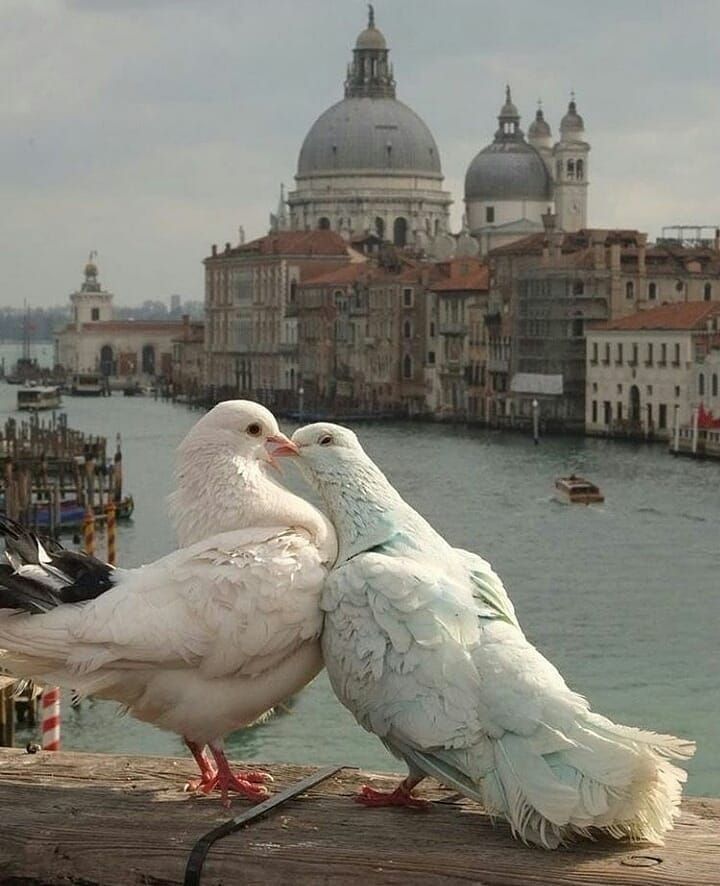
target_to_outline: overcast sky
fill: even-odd
[[[89,250],[98,249],[101,280],[122,305],[177,294],[202,299],[202,260],[213,242],[236,241],[239,224],[250,238],[267,233],[268,213],[276,207],[280,181],[292,186],[299,146],[315,118],[339,98],[353,43],[366,21],[366,4],[357,0],[0,0],[0,177],[1,304],[59,305],[77,285]],[[574,88],[590,146],[590,225],[636,227],[655,236],[665,224],[720,222],[719,0],[566,2],[562,0],[377,0],[376,20],[389,42],[399,96],[429,124],[440,149],[446,188],[454,194],[453,225],[460,225],[464,171],[476,152],[492,139],[505,82],[510,82],[526,130],[540,96],[554,133]]]

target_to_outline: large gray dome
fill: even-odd
[[[416,113],[395,98],[348,97],[326,110],[312,126],[305,139],[300,152],[297,177],[345,171],[378,171],[385,172],[399,170],[441,178],[441,166],[437,146],[429,129]]]
[[[551,199],[552,189],[551,179],[543,160],[537,151],[523,140],[515,141],[496,141],[480,151],[471,163],[467,171],[465,181],[465,199],[490,200],[538,200]]]

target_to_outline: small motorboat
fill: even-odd
[[[598,486],[581,477],[572,474],[568,477],[558,478],[555,483],[555,497],[563,503],[570,504],[576,503],[581,504],[591,504],[604,502],[604,497]]]

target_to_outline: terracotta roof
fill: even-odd
[[[339,272],[350,265],[346,262],[330,261],[307,260],[298,262],[300,273],[300,285],[304,285],[309,281],[322,276],[328,276]]]
[[[437,265],[434,280],[428,287],[436,292],[467,291],[489,291],[489,270],[486,264],[476,259],[462,258],[457,258],[450,261]]]
[[[302,281],[303,287],[339,285],[352,283],[370,276],[375,268],[367,262],[357,262],[343,265],[328,271],[320,270],[316,272],[312,266],[308,267],[308,277]]]
[[[230,249],[218,250],[217,255],[211,255],[207,260],[248,255],[269,256],[267,255],[298,256],[320,255],[325,256],[347,256],[347,246],[340,234],[327,230],[313,230],[311,231],[284,231],[271,233],[265,236]]]
[[[534,253],[541,254],[546,238],[545,232],[533,234],[508,244],[494,248],[489,252],[489,256],[496,256]]]
[[[680,331],[705,330],[707,320],[720,315],[720,302],[709,302],[702,301],[663,305],[649,310],[641,311],[623,318],[593,327],[596,329],[609,330],[676,330]]]

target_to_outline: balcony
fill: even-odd
[[[440,322],[438,325],[438,330],[440,335],[456,336],[462,336],[467,335],[468,329],[467,325],[465,323],[457,322]]]
[[[490,372],[507,372],[509,369],[509,359],[500,357],[489,357],[487,363],[487,370]]]

